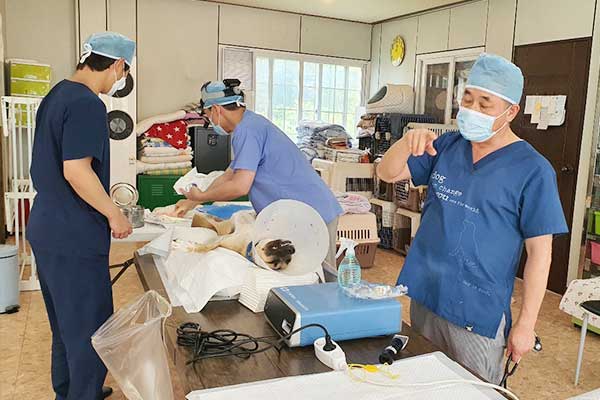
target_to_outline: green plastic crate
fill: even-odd
[[[174,204],[179,200],[183,199],[184,197],[176,193],[173,186],[180,176],[168,175],[162,176],[142,175],[138,175],[137,180],[137,187],[139,194],[138,204],[143,206],[144,208],[152,210],[158,207],[162,207]]]
[[[184,196],[177,194],[173,188],[173,186],[180,176],[168,175],[163,176],[141,175],[137,175],[137,187],[139,195],[138,204],[147,209],[153,210],[155,208],[169,206],[184,198]],[[234,201],[248,201],[248,196],[244,196]]]

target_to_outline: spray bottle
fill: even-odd
[[[345,256],[338,269],[338,285],[341,287],[349,287],[360,284],[361,280],[361,267],[355,255],[355,247],[357,243],[350,239],[340,238],[341,244],[336,256],[337,259],[346,250]]]

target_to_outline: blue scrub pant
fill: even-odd
[[[57,400],[102,400],[102,387],[106,377],[107,371],[91,344],[91,336],[109,317],[113,312],[112,292],[108,267],[109,263],[108,256],[86,256],[62,254],[34,249],[39,278],[52,332],[52,363],[51,367],[52,383]]]

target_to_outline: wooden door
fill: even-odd
[[[520,46],[515,47],[514,61],[522,70],[525,77],[525,88],[520,110],[524,110],[526,95],[567,95],[565,123],[561,126],[551,127],[546,131],[536,129],[536,125],[530,123],[531,115],[524,115],[522,111],[512,126],[515,133],[528,142],[550,161],[556,172],[559,192],[563,210],[571,232],[581,141],[583,128],[591,50],[591,38],[578,39]],[[552,264],[547,288],[557,293],[562,293],[566,290],[570,242],[570,235],[563,235],[554,239]],[[518,275],[522,276],[525,254]]]

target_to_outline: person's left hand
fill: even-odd
[[[186,192],[184,190],[182,194],[186,197],[186,199],[198,202],[202,202],[202,194],[203,192],[195,186],[192,186],[190,190]]]
[[[517,322],[512,328],[508,340],[506,353],[507,357],[512,354],[512,360],[517,363],[521,360],[522,357],[534,348],[535,342],[535,333],[533,329]]]

